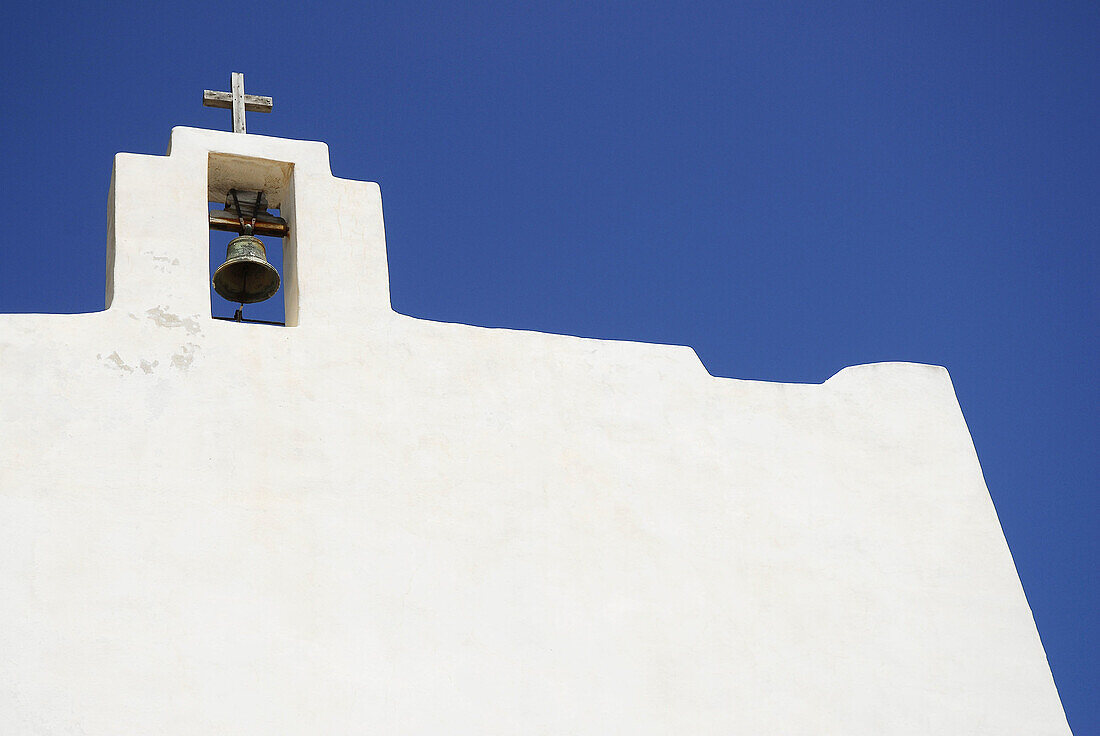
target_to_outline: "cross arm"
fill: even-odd
[[[203,92],[203,106],[232,109],[233,93],[207,90]],[[244,94],[245,111],[254,112],[271,112],[273,108],[273,97]]]

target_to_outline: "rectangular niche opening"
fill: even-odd
[[[249,202],[247,193],[262,192],[267,205],[266,213],[286,221],[288,231],[282,238],[259,227],[253,235],[262,243],[268,264],[279,273],[279,288],[269,299],[241,306],[238,302],[228,300],[216,292],[212,283],[208,283],[212,317],[221,320],[237,321],[238,308],[242,311],[241,324],[297,326],[298,308],[296,241],[294,234],[293,164],[230,154],[211,152],[208,161],[208,198],[211,223],[218,222],[218,229],[211,227],[209,234],[209,275],[212,280],[216,271],[226,261],[227,245],[241,233],[222,229],[227,221],[224,215],[214,216],[227,208],[234,209],[231,190],[237,190],[241,202]],[[258,266],[232,270],[252,278],[263,276],[267,269]],[[247,214],[251,209],[246,205],[241,208]]]

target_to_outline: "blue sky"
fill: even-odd
[[[1072,726],[1077,734],[1100,733],[1098,601],[1098,256],[1100,5],[1093,3],[991,3],[737,3],[233,4],[220,3],[8,4],[2,29],[0,143],[5,243],[0,250],[0,312],[77,312],[102,308],[106,196],[113,156],[117,151],[163,154],[172,125],[228,128],[229,112],[201,107],[202,89],[228,89],[230,70],[244,71],[249,92],[275,96],[275,113],[249,116],[249,132],[328,142],[336,176],[379,181],[383,192],[394,308],[423,318],[693,346],[715,376],[819,383],[846,365],[896,359],[945,365],[950,371]]]

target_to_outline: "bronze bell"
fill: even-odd
[[[245,304],[260,302],[270,298],[279,290],[280,278],[278,271],[266,260],[266,250],[262,241],[252,235],[243,235],[234,239],[228,244],[225,262],[215,270],[212,281],[215,291],[227,301]]]

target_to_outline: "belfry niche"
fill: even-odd
[[[208,170],[208,198],[211,207],[208,214],[210,233],[211,316],[217,319],[245,323],[283,326],[296,324],[296,316],[290,313],[296,305],[297,286],[292,231],[292,192],[293,164],[210,152]]]

